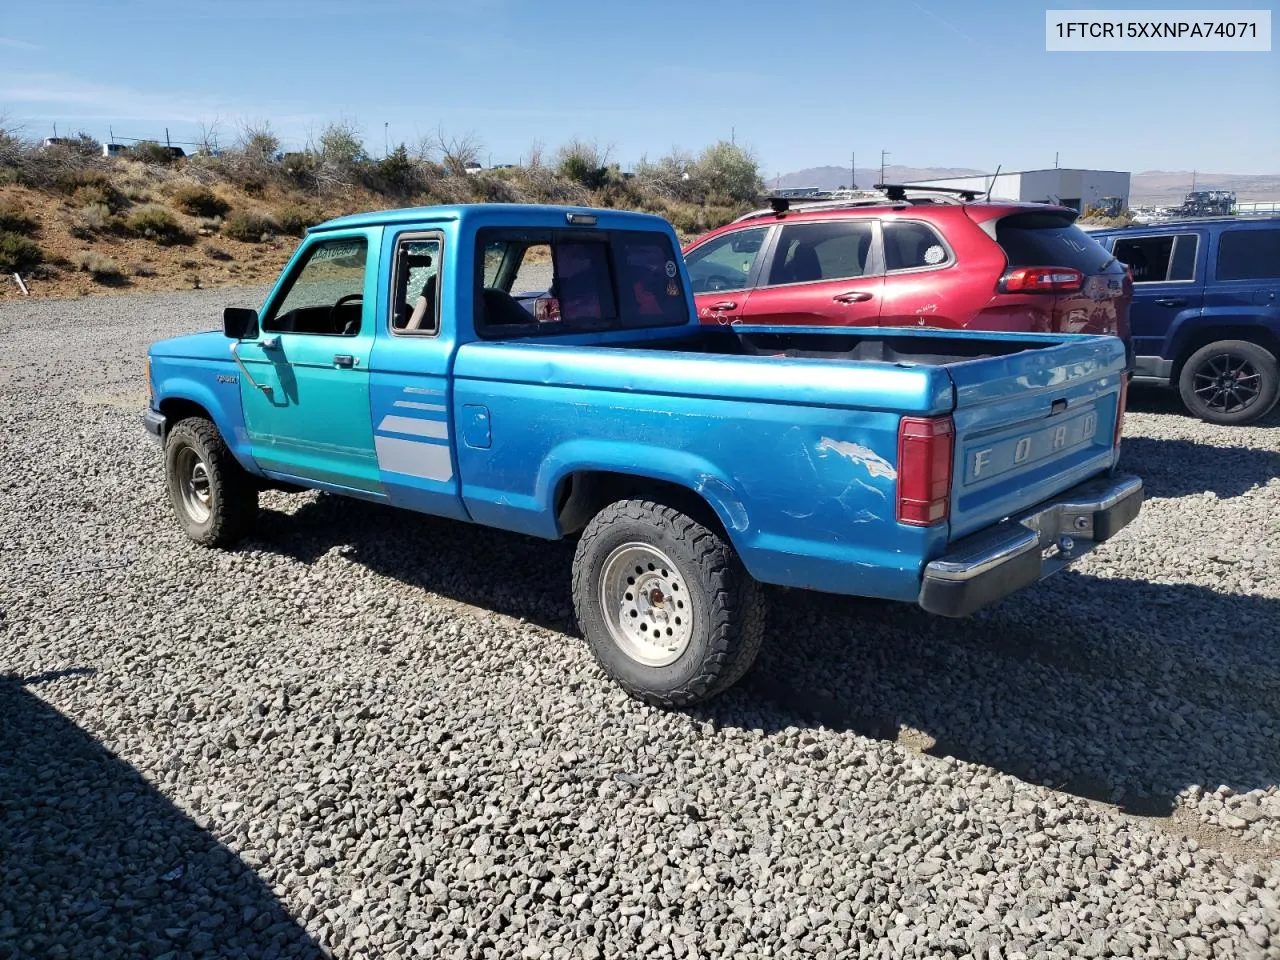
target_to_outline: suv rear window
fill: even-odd
[[[1226,230],[1220,235],[1217,265],[1217,278],[1221,280],[1280,279],[1280,229],[1245,229],[1241,230]]]
[[[1056,266],[1074,268],[1088,275],[1100,273],[1113,259],[1100,244],[1077,226],[1071,219],[1060,214],[1031,212],[1015,214],[1000,219],[996,226],[996,240],[1006,255],[1010,267],[1033,267]]]
[[[688,306],[673,248],[665,233],[637,231],[523,230],[480,230],[477,242],[482,274],[478,279],[476,328],[485,338],[507,338],[562,333],[577,330],[602,330],[686,324],[689,320]]]

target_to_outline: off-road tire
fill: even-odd
[[[180,525],[189,538],[202,546],[225,547],[234,544],[249,531],[258,513],[258,487],[235,459],[214,424],[204,418],[189,418],[179,422],[168,433],[165,443],[165,462],[166,484],[170,501]],[[202,469],[202,488],[207,490],[207,515],[192,506],[191,475],[197,461]]]
[[[1261,345],[1247,341],[1225,340],[1209,344],[1193,353],[1182,366],[1178,386],[1182,401],[1190,413],[1204,421],[1220,425],[1242,425],[1251,423],[1267,415],[1276,404],[1280,393],[1280,367],[1275,356]],[[1233,357],[1231,363],[1244,362],[1256,373],[1256,398],[1242,409],[1233,411],[1221,409],[1209,403],[1202,394],[1207,382],[1196,374],[1207,375],[1216,358]],[[1202,387],[1202,393],[1197,394],[1197,386]]]
[[[747,572],[730,543],[721,534],[672,507],[654,501],[630,499],[607,505],[588,523],[578,543],[573,563],[573,596],[579,626],[601,668],[632,697],[661,708],[683,708],[711,699],[741,679],[749,670],[763,642],[766,612],[762,588]],[[602,586],[609,557],[628,543],[652,546],[669,558],[687,589],[692,609],[692,634],[678,659],[668,665],[652,666],[633,658],[615,639],[602,606]]]

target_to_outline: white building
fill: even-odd
[[[930,186],[977,190],[984,193],[990,188],[992,200],[1055,203],[1071,207],[1082,212],[1089,207],[1101,206],[1103,197],[1120,197],[1122,209],[1128,207],[1130,188],[1130,172],[1058,168],[1000,173],[992,184],[992,175],[951,178],[911,182],[911,186]]]

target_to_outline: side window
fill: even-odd
[[[948,251],[940,236],[928,225],[916,222],[901,222],[889,221],[883,223],[885,266],[886,271],[935,268],[947,265],[952,261]]]
[[[689,253],[686,263],[694,294],[744,289],[763,245],[768,227],[755,227],[726,234],[708,241]]]
[[[1169,278],[1169,269],[1173,254],[1175,236],[1169,235],[1130,238],[1122,237],[1116,240],[1114,254],[1117,259],[1130,267],[1135,284],[1143,283],[1164,282]]]
[[[768,286],[833,280],[863,276],[867,270],[875,225],[869,221],[830,221],[787,225],[782,228],[768,277]]]
[[[1219,239],[1216,276],[1220,280],[1280,279],[1280,229],[1266,229],[1224,230]]]
[[[368,247],[365,237],[354,237],[319,241],[311,247],[302,266],[294,275],[278,304],[262,322],[262,330],[269,332],[321,335],[356,336],[360,332],[363,310],[363,295]]]
[[[605,230],[531,230],[480,230],[478,252],[483,268],[477,292],[476,328],[487,339],[538,336],[581,330],[602,331],[643,327],[685,325],[689,320],[688,300],[679,269],[678,251],[667,233],[651,231]]]
[[[1169,281],[1189,281],[1194,279],[1195,273],[1196,258],[1199,236],[1194,233],[1180,234],[1176,239],[1168,276]]]
[[[393,287],[394,296],[391,314],[392,330],[397,333],[420,335],[434,335],[439,330],[439,308],[442,241],[438,236],[404,238],[399,241],[396,253],[396,272]]]

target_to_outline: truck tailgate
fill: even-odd
[[[1008,355],[949,364],[947,368],[955,387],[955,445],[950,514],[950,540],[956,540],[1074,486],[1115,464],[1114,438],[1126,360],[1123,342],[1110,338],[1091,338]]]

